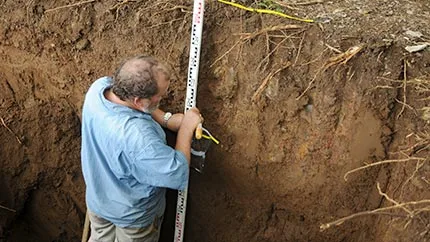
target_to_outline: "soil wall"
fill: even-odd
[[[423,201],[430,196],[428,153],[429,144],[428,117],[430,77],[430,53],[429,49],[409,54],[404,47],[430,41],[430,5],[427,0],[405,1],[350,1],[339,2],[284,3],[275,6],[291,14],[325,21],[312,24],[248,12],[214,1],[206,2],[197,104],[205,118],[205,125],[222,143],[211,148],[203,175],[191,172],[185,237],[187,241],[426,241],[430,239],[428,203],[388,211],[384,214],[361,216],[320,232],[320,225],[353,214],[393,205],[377,188],[398,202]],[[0,1],[0,116],[2,123],[0,134],[0,204],[8,209],[0,208],[0,241],[75,241],[80,239],[85,211],[85,189],[80,166],[80,112],[86,90],[96,78],[111,74],[123,59],[142,53],[155,56],[171,67],[173,77],[168,96],[161,104],[166,111],[181,112],[184,105],[192,12],[192,1],[91,1],[71,6],[72,1]],[[396,161],[361,170],[344,177],[347,172],[364,165],[384,160]],[[169,215],[173,211],[176,201],[173,190],[168,197]],[[172,224],[167,220],[161,241],[171,241],[168,231]],[[257,2],[273,3],[277,1],[238,1],[244,5],[255,6]],[[420,33],[412,36],[408,30]]]

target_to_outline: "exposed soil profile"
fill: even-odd
[[[269,8],[299,17],[325,20],[319,23],[307,23],[265,14],[245,11],[216,1],[206,1],[197,104],[205,118],[205,125],[222,143],[209,151],[204,174],[191,171],[184,241],[230,242],[243,241],[430,241],[430,46],[430,4],[429,0],[255,1],[235,1],[246,6]],[[162,109],[182,113],[184,105],[193,1],[83,1],[22,1],[0,0],[0,241],[80,241],[86,211],[85,190],[80,161],[80,114],[85,93],[92,82],[101,76],[111,75],[121,61],[136,54],[152,55],[165,62],[171,68],[173,78],[167,98],[162,103]],[[160,241],[172,241],[173,217],[167,216]],[[173,215],[176,204],[175,191],[169,191],[167,213]]]

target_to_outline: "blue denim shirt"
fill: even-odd
[[[86,94],[82,114],[82,142],[81,157],[83,173],[86,185],[86,200],[88,208],[97,215],[121,227],[144,227],[150,225],[154,220],[155,216],[163,215],[165,208],[165,188],[183,189],[187,186],[189,171],[188,163],[183,153],[167,146],[165,134],[160,125],[152,119],[151,115],[120,105],[111,102],[105,98],[103,93],[111,84],[111,78],[103,77],[93,83]]]

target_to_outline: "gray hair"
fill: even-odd
[[[159,93],[157,79],[162,75],[169,80],[170,74],[166,67],[153,57],[140,55],[129,59],[122,63],[114,74],[113,81],[112,90],[114,94],[124,101],[129,100],[135,97],[148,99]]]

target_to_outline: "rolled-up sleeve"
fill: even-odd
[[[183,190],[188,184],[189,168],[187,160],[183,153],[172,148],[160,141],[151,142],[151,143],[138,152],[133,155],[134,160],[131,166],[131,173],[139,183],[142,183],[158,187],[164,187],[174,189]]]

